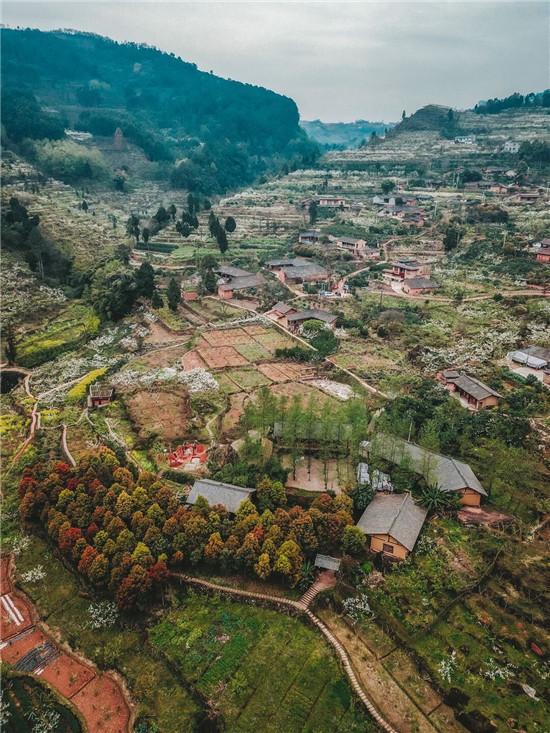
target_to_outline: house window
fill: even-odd
[[[383,543],[383,552],[388,554],[392,554],[394,553],[394,549],[393,545],[389,544]]]

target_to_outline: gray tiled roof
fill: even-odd
[[[324,555],[317,553],[314,564],[316,568],[317,567],[335,571],[338,571],[341,563],[341,558],[335,558],[330,556]]]
[[[427,510],[416,505],[408,492],[407,494],[379,495],[375,496],[358,521],[357,525],[366,535],[389,535],[409,550],[412,551],[427,515]]]
[[[533,345],[520,350],[531,356],[541,359],[550,362],[550,349],[539,346]]]
[[[196,480],[187,498],[187,504],[195,504],[200,495],[212,506],[217,505],[223,505],[227,511],[232,513],[236,513],[242,501],[247,500],[256,489],[250,488],[245,488],[221,482],[214,481],[209,479],[201,479]]]
[[[109,386],[102,383],[96,383],[89,386],[89,393],[90,397],[102,399],[110,399],[113,394],[114,389]]]
[[[293,307],[287,304],[282,301],[278,301],[270,310],[275,311],[282,314],[285,314],[295,309]]]
[[[328,273],[325,268],[315,263],[311,263],[307,264],[299,264],[297,265],[293,264],[289,266],[283,266],[282,268],[287,276],[291,278],[300,278],[318,276],[320,279],[328,277]]]
[[[355,245],[357,242],[366,241],[360,238],[356,238],[350,237],[342,236],[336,239],[344,244],[346,244]]]
[[[328,323],[333,323],[337,318],[337,316],[324,310],[316,309],[306,309],[287,316],[287,321],[291,322],[298,321],[303,321],[311,319],[319,320]]]
[[[501,397],[501,395],[497,392],[480,381],[461,372],[457,378],[452,378],[450,381],[458,387],[462,391],[478,400],[484,399],[490,396]]]
[[[222,264],[215,268],[214,267],[214,271],[222,275],[232,277],[238,277],[252,274],[250,272],[240,268],[229,265]]]
[[[230,282],[221,284],[219,287],[222,291],[237,290],[241,290],[249,288],[258,287],[264,284],[265,280],[263,276],[259,274],[248,274],[244,276],[231,277]]]
[[[487,495],[478,479],[468,464],[460,461],[425,449],[420,446],[397,437],[388,435],[378,435],[375,442],[375,450],[383,458],[393,463],[400,463],[403,457],[409,460],[413,471],[423,476],[428,483],[437,484],[442,492],[460,491],[468,488],[482,495]]]

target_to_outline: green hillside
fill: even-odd
[[[357,148],[375,132],[378,135],[383,135],[387,129],[391,129],[395,123],[375,122],[363,120],[357,120],[353,122],[333,122],[329,123],[318,120],[302,121],[301,126],[313,140],[328,149],[345,148]]]
[[[297,163],[310,162],[316,150],[300,127],[298,110],[293,100],[264,88],[225,79],[197,69],[196,65],[147,45],[119,43],[97,35],[78,32],[1,29],[2,95],[5,139],[9,144],[20,145],[26,139],[63,139],[65,127],[88,132],[98,138],[110,138],[120,127],[126,143],[137,145],[149,159],[158,163],[163,176],[170,177],[173,187],[216,193],[251,181],[262,172],[289,160]]]

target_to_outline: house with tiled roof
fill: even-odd
[[[487,493],[469,465],[461,461],[429,450],[398,437],[380,433],[371,443],[364,444],[363,448],[370,456],[375,455],[395,465],[399,465],[403,463],[409,467],[411,471],[423,477],[426,483],[430,485],[435,485],[444,493],[450,492],[458,494],[461,505],[474,506],[480,506],[482,496],[487,496]]]
[[[357,527],[362,530],[369,539],[371,551],[380,553],[389,558],[401,560],[405,559],[413,549],[423,526],[427,515],[427,510],[417,505],[409,493],[403,494],[377,494],[365,510],[357,523]]]
[[[440,373],[440,379],[451,394],[458,396],[465,404],[467,408],[476,411],[497,406],[501,395],[490,387],[479,380],[464,373],[453,369],[447,369]]]

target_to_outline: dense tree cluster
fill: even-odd
[[[133,608],[165,584],[171,571],[203,563],[226,569],[243,571],[264,579],[273,576],[293,585],[301,580],[303,562],[317,551],[341,551],[343,541],[349,552],[362,549],[363,537],[348,529],[353,523],[350,497],[323,495],[316,499],[309,510],[287,506],[283,486],[265,477],[259,482],[255,505],[250,499],[243,502],[234,517],[220,506],[211,507],[202,499],[193,507],[185,506],[174,492],[147,473],[137,477],[121,465],[112,450],[102,447],[86,453],[74,469],[64,462],[38,463],[25,470],[19,487],[21,519],[28,526],[42,526],[63,555],[91,585],[112,592],[121,610]]]
[[[513,109],[524,109],[540,107],[545,108],[550,107],[550,90],[546,90],[541,93],[531,93],[524,95],[517,92],[505,98],[495,98],[476,104],[474,109],[477,114],[497,114],[506,110]]]
[[[153,298],[157,293],[152,266],[147,262],[142,263],[136,271],[118,260],[112,260],[97,268],[93,276],[89,290],[89,298],[98,315],[104,320],[118,321],[130,312],[139,297]]]
[[[69,282],[72,271],[72,260],[59,250],[53,242],[41,232],[38,215],[30,216],[26,207],[20,203],[19,198],[11,197],[7,207],[3,207],[2,216],[2,224],[3,246],[22,255],[32,271],[36,272],[39,277],[52,285],[65,284]]]
[[[269,170],[280,170],[282,164],[311,165],[319,155],[319,148],[300,127],[298,110],[293,100],[264,88],[241,83],[198,70],[195,65],[146,45],[118,43],[96,35],[72,32],[2,29],[2,81],[9,94],[4,105],[4,119],[9,122],[8,134],[14,140],[62,137],[64,124],[41,109],[35,99],[47,96],[49,108],[64,108],[67,104],[83,108],[75,126],[98,136],[112,136],[119,127],[125,139],[136,145],[170,177],[174,187],[201,193],[221,192],[249,182]]]

